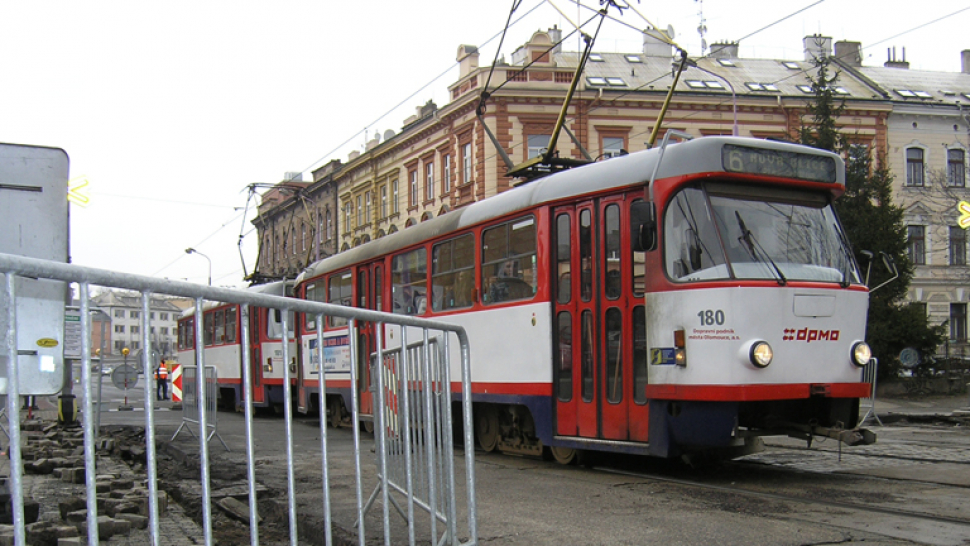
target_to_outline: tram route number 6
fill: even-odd
[[[725,321],[725,315],[723,310],[711,310],[709,309],[700,311],[697,315],[700,319],[701,325],[704,326],[723,325]]]

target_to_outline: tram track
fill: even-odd
[[[947,458],[925,457],[915,457],[898,455],[886,453],[877,453],[854,450],[852,451],[842,451],[841,457],[863,457],[886,460],[893,460],[913,462],[918,463],[941,464],[953,464],[966,466],[970,464],[970,460],[962,460]],[[811,453],[808,449],[801,447],[778,445],[770,445],[771,449],[776,450],[783,450],[787,452],[802,452]],[[839,456],[838,450],[834,449],[817,449],[813,452],[818,453],[830,454],[834,456]]]
[[[607,466],[592,466],[591,470],[603,473],[646,480],[655,483],[673,485],[688,491],[700,491],[709,493],[709,501],[723,509],[724,498],[735,499],[727,504],[736,505],[736,500],[740,498],[751,501],[805,506],[805,511],[795,514],[787,509],[758,511],[762,516],[817,521],[823,521],[832,526],[890,537],[908,539],[917,543],[936,544],[964,544],[963,537],[970,536],[970,517],[963,517],[932,513],[932,506],[927,506],[925,510],[918,510],[834,499],[830,497],[840,495],[842,491],[836,489],[829,491],[826,498],[782,492],[757,490],[742,486],[730,485],[667,475],[660,473],[644,472]],[[741,470],[758,469],[783,474],[811,474],[811,472],[789,468],[772,468],[760,465],[731,462]],[[852,475],[852,479],[886,479],[881,477]],[[964,487],[958,486],[931,484],[942,489]],[[759,480],[758,487],[764,486],[764,482]],[[922,529],[918,533],[912,529]]]

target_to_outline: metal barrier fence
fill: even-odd
[[[438,338],[429,338],[426,331],[422,342],[407,344],[407,330],[402,332],[402,342],[408,349],[402,353],[400,348],[379,352],[381,359],[374,355],[371,366],[377,366],[374,376],[382,410],[374,416],[380,430],[377,460],[381,481],[372,494],[364,511],[369,509],[379,493],[383,495],[383,520],[386,535],[390,524],[390,509],[392,505],[401,516],[410,521],[415,519],[415,506],[426,512],[432,537],[437,538],[438,522],[442,523],[443,533],[441,539],[456,534],[455,524],[457,520],[455,498],[454,462],[450,439],[452,424],[449,371],[446,358],[447,339],[441,344]],[[406,497],[406,512],[390,495],[395,492]],[[415,543],[412,531],[409,535],[410,543]]]
[[[401,325],[402,343],[407,346],[407,331],[421,331],[423,358],[412,355],[413,348],[401,355],[396,390],[385,391],[380,373],[374,412],[380,421],[375,428],[384,511],[384,545],[393,543],[388,521],[389,488],[407,493],[409,500],[406,518],[408,542],[413,545],[418,524],[411,499],[429,506],[431,531],[437,540],[436,524],[442,520],[444,532],[436,544],[471,545],[478,544],[469,345],[464,328],[447,323],[321,303],[128,274],[0,253],[0,269],[6,284],[0,303],[7,316],[6,346],[8,362],[17,362],[16,278],[23,277],[76,283],[80,306],[83,405],[81,409],[85,473],[87,544],[99,544],[94,421],[92,402],[90,291],[92,286],[120,288],[141,292],[141,344],[150,346],[150,299],[153,293],[195,298],[198,318],[205,300],[241,304],[240,324],[248,324],[250,306],[281,310],[283,332],[288,330],[289,311],[316,317],[317,361],[324,362],[323,324],[325,315],[348,318],[349,331],[355,331],[358,320],[374,323],[378,332],[386,325]],[[18,366],[7,367],[7,413],[10,442],[10,495],[16,544],[25,544],[23,465],[21,450]],[[454,464],[450,401],[451,373],[449,342],[457,338],[463,423],[465,527],[459,535],[457,481]],[[156,440],[152,381],[145,381],[144,390],[149,532],[151,544],[160,545]],[[287,365],[283,377],[287,473],[287,501],[290,544],[298,545],[294,458],[292,389]],[[246,457],[251,544],[259,545],[252,399],[245,398]],[[322,511],[326,544],[333,544],[333,523],[331,511],[330,463],[325,403],[318,403],[321,449]],[[208,442],[204,434],[199,435],[201,474],[203,540],[206,545],[214,544]],[[365,531],[360,426],[353,426],[354,473],[359,544],[372,543]],[[196,419],[200,431],[209,430],[205,374],[196,374]],[[205,368],[202,320],[195,320],[196,366]],[[414,477],[425,471],[430,495],[415,490]],[[248,328],[242,328],[243,363],[251,360]],[[143,352],[141,363],[145,377],[151,377],[153,367],[148,350]],[[243,366],[243,392],[252,392],[251,368]],[[357,389],[352,389],[353,424],[360,422]],[[357,336],[350,336],[350,362],[358,362]],[[388,464],[393,469],[404,468],[404,484],[389,475]],[[319,401],[325,400],[326,378],[318,380]],[[403,450],[403,467],[399,451],[390,451],[393,445],[414,446]],[[350,367],[351,385],[358,384],[356,365]],[[283,362],[290,362],[288,343],[282,344]],[[432,336],[442,344],[432,359]],[[394,351],[385,351],[378,336],[378,354],[389,356]],[[385,427],[385,416],[388,423],[395,422],[401,429]],[[422,410],[413,413],[412,396]],[[425,449],[422,460],[410,454]],[[405,442],[396,444],[398,433],[403,433]],[[445,495],[433,493],[444,484]],[[445,470],[439,469],[442,456],[445,460]],[[414,444],[411,437],[427,439]],[[387,384],[395,385],[393,374]],[[390,393],[400,393],[401,401]]]
[[[217,431],[218,417],[217,413],[218,381],[217,370],[215,366],[205,366],[205,388],[204,395],[200,401],[197,385],[197,366],[193,365],[182,366],[184,386],[182,393],[182,422],[172,437],[173,442],[184,429],[195,437],[205,435],[207,442],[214,436],[218,438],[227,451],[232,451]],[[200,425],[198,435],[192,429],[192,424],[201,425],[199,407],[204,405],[206,416],[205,421],[210,431],[203,431]]]
[[[860,426],[866,422],[871,416],[881,427],[883,424],[879,418],[875,410],[876,391],[877,387],[878,361],[876,358],[872,358],[868,364],[863,368],[862,375],[862,381],[870,384],[871,388],[870,392],[870,396],[860,399],[860,412],[866,410],[859,422]]]

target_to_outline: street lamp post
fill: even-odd
[[[211,259],[206,255],[200,252],[195,249],[190,247],[184,250],[188,254],[197,254],[205,258],[208,262],[209,269],[208,270],[208,285],[211,286],[212,284],[212,266]]]

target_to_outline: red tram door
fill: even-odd
[[[630,363],[632,351],[629,340],[629,290],[624,289],[624,267],[628,267],[629,253],[624,251],[621,216],[624,209],[622,198],[617,197],[554,209],[552,255],[554,318],[554,393],[556,397],[556,431],[557,435],[620,440],[629,439],[629,410],[632,374]]]
[[[262,384],[262,360],[260,326],[265,323],[262,316],[268,311],[263,308],[259,308],[249,307],[249,324],[245,324],[241,327],[249,328],[249,341],[250,363],[252,383],[252,391],[251,395],[253,403],[265,403],[264,390]]]
[[[358,398],[360,402],[360,414],[373,415],[373,397],[370,389],[371,381],[371,355],[377,350],[376,325],[371,322],[360,322],[357,324],[358,346],[357,377]],[[373,263],[361,267],[358,271],[357,283],[358,297],[357,307],[374,310],[382,310],[383,267],[382,263]]]

